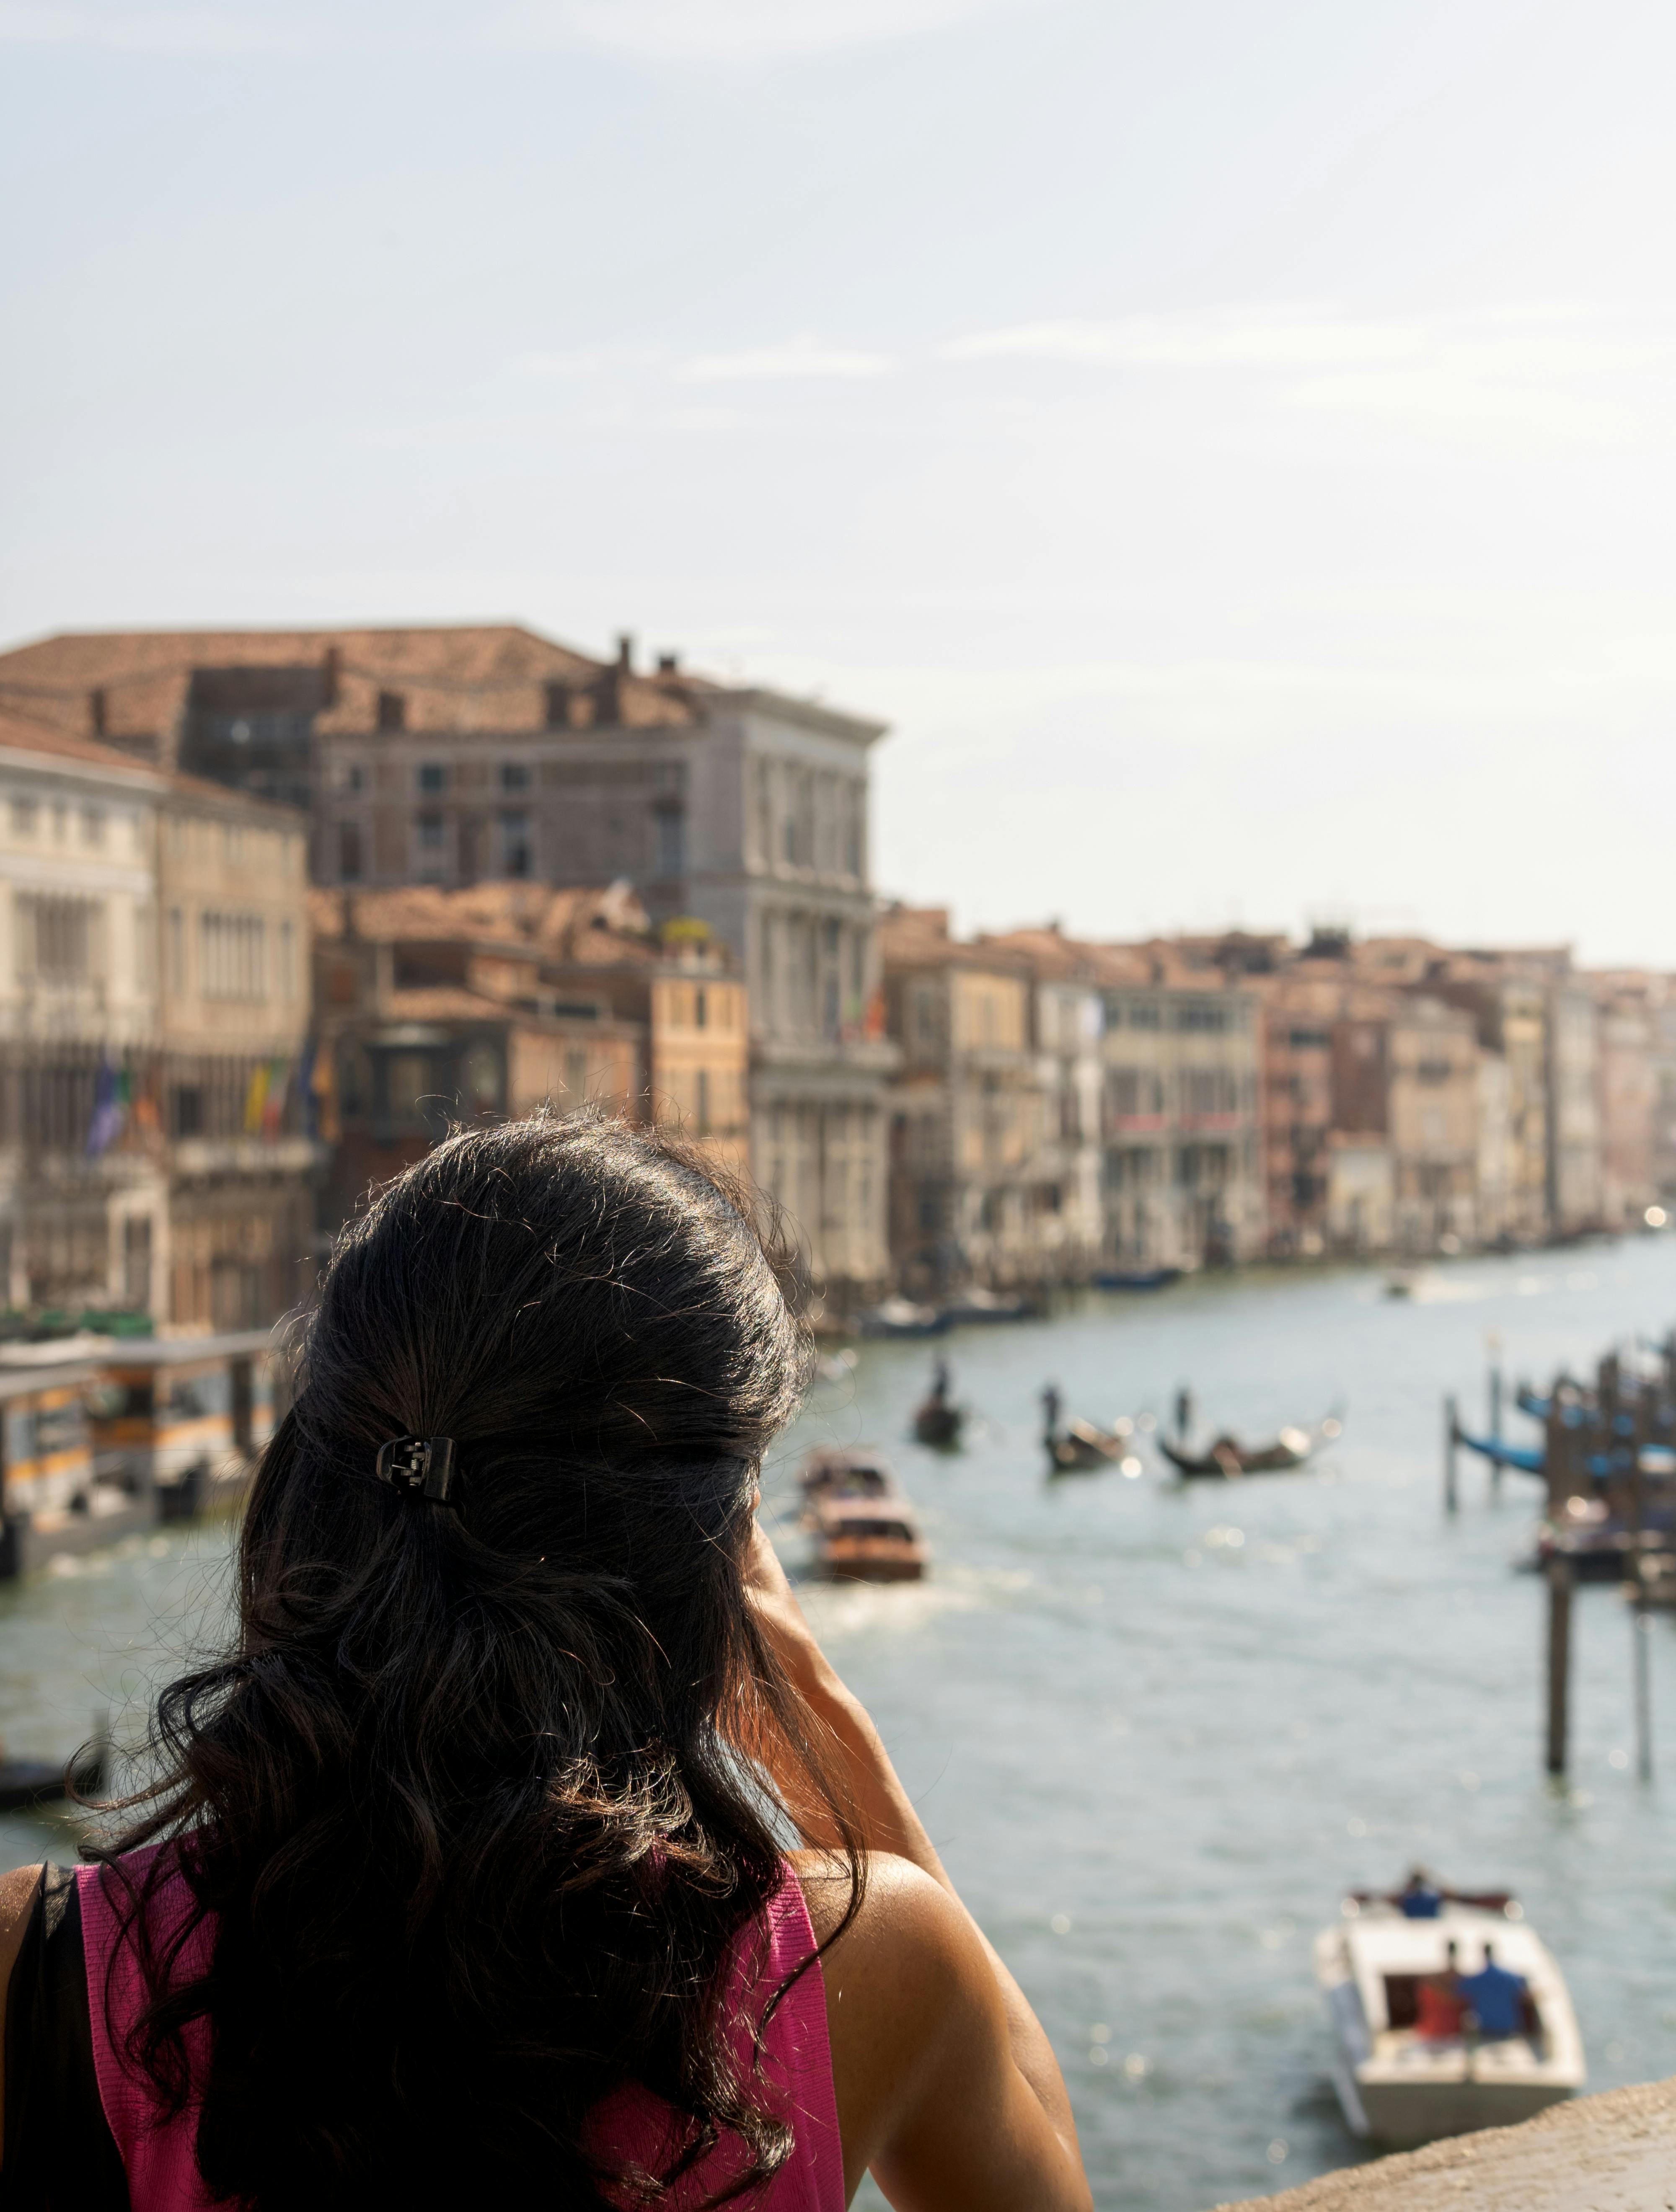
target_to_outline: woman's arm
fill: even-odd
[[[1079,2212],[1090,2203],[1068,2097],[1052,2047],[1017,1984],[958,1897],[869,1717],[822,1653],[759,1523],[747,1565],[747,1588],[774,1650],[825,1735],[828,1756],[848,1788],[867,1850],[909,1864],[877,1869],[877,1908],[841,1941],[833,1964],[886,1998],[878,2018],[914,2024],[917,2064],[895,2068],[899,2111],[881,2112],[884,2140],[868,2159],[892,2200],[907,2212],[967,2211]],[[811,1804],[794,1761],[775,1759],[771,1749],[767,1762],[807,1845],[829,1850],[839,1841],[825,1807]]]

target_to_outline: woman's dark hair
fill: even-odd
[[[339,1241],[302,1347],[296,1397],[261,1460],[241,1536],[237,1629],[228,1655],[166,1690],[152,1725],[159,1778],[125,1803],[136,1819],[103,1857],[165,1840],[124,1905],[149,1997],[127,2049],[173,2112],[201,2091],[197,2160],[211,2192],[271,2212],[474,2202],[651,2205],[720,2138],[734,2138],[730,2197],[774,2172],[790,2152],[788,2117],[764,2099],[726,2003],[728,1949],[780,1880],[774,1808],[739,1741],[789,1743],[848,1850],[853,1912],[861,1863],[798,1703],[757,1631],[742,1574],[762,1455],[797,1405],[808,1348],[744,1193],[674,1142],[592,1115],[459,1131],[382,1191]],[[664,2172],[624,2171],[587,2118],[614,2087],[637,2080],[669,2102],[680,2124]],[[406,1434],[458,1440],[457,1510],[404,1496],[374,1477],[379,1447]],[[212,1966],[194,1979],[175,1938],[159,1941],[144,1907],[173,1859],[216,1930]],[[190,2083],[184,2026],[208,2018],[213,2042],[207,2081]]]

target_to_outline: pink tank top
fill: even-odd
[[[78,1876],[94,2063],[103,2109],[124,2167],[133,2212],[203,2212],[213,2203],[197,2172],[194,2150],[197,2112],[191,2106],[173,2121],[158,2125],[148,2084],[128,2067],[118,2049],[143,2002],[143,1978],[131,1945],[120,1942],[118,1913],[101,1867],[83,1867]],[[762,2079],[768,2097],[792,2124],[796,2144],[787,2163],[762,2191],[739,2202],[752,2212],[845,2212],[846,2198],[821,1967],[818,1960],[787,1990],[764,2035]],[[744,2018],[756,2021],[784,1977],[813,1953],[816,1943],[800,1885],[789,1863],[760,1926],[736,1938],[732,1971]],[[595,2115],[600,2139],[616,2156],[659,2171],[672,2160],[676,2116],[661,2100],[637,2084],[616,2092]],[[701,2166],[674,2185],[669,2212],[689,2212],[738,2172],[744,2158],[738,2142],[725,2139]],[[152,1907],[156,1940],[163,1943],[187,1917],[191,1901],[185,1881],[176,1875]],[[196,1976],[206,1970],[213,1948],[213,1925],[200,1923],[182,1954],[181,1972]],[[210,2025],[200,2020],[183,2031],[193,2072],[207,2068]]]

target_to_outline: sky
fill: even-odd
[[[514,619],[598,653],[623,629],[701,668],[876,714],[874,869],[880,887],[984,928],[1050,918],[1101,938],[1218,927],[1425,930],[1457,943],[1570,942],[1588,963],[1676,965],[1673,842],[1676,548],[1676,136],[1667,127],[1676,15],[1612,0],[666,0],[0,1],[0,643],[64,628]]]

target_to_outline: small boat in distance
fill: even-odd
[[[90,1747],[75,1761],[64,1764],[6,1757],[0,1746],[0,1813],[24,1810],[67,1799],[73,1794],[87,1797],[97,1796],[104,1789],[108,1758],[105,1732],[102,1727]]]
[[[1258,1446],[1244,1446],[1230,1435],[1219,1436],[1205,1452],[1191,1452],[1178,1440],[1175,1444],[1161,1436],[1157,1442],[1161,1451],[1184,1479],[1240,1479],[1254,1474],[1294,1471],[1305,1466],[1316,1449],[1342,1434],[1342,1422],[1330,1416],[1312,1431],[1292,1427],[1283,1428],[1272,1441]]]
[[[965,1410],[950,1399],[950,1375],[946,1360],[939,1357],[934,1364],[931,1389],[916,1410],[913,1419],[915,1441],[938,1449],[950,1449],[958,1442],[966,1415]]]
[[[1182,1270],[1175,1267],[1157,1267],[1142,1268],[1103,1270],[1095,1273],[1091,1279],[1094,1287],[1104,1290],[1131,1291],[1151,1291],[1169,1286],[1181,1278]]]
[[[1313,1960],[1334,2038],[1331,2072],[1345,2118],[1353,2133],[1387,2149],[1408,2148],[1444,2136],[1517,2124],[1572,2094],[1587,2079],[1582,2045],[1568,1990],[1556,1962],[1526,1923],[1519,1903],[1503,1893],[1466,1895],[1435,1892],[1428,1913],[1412,1917],[1396,1897],[1357,1893],[1344,1899],[1339,1920],[1316,1936]],[[1506,2021],[1487,2033],[1473,2011],[1474,1978],[1491,1966],[1500,1970],[1503,1989],[1517,1992]],[[1442,2019],[1423,2033],[1431,1992],[1448,1990]]]
[[[858,1324],[860,1334],[869,1338],[924,1338],[943,1334],[950,1325],[947,1315],[941,1309],[893,1296],[859,1315]]]
[[[813,1534],[815,1568],[829,1578],[881,1582],[923,1579],[929,1556],[912,1506],[884,1460],[868,1450],[826,1448],[810,1453],[802,1470],[805,1524]]]

